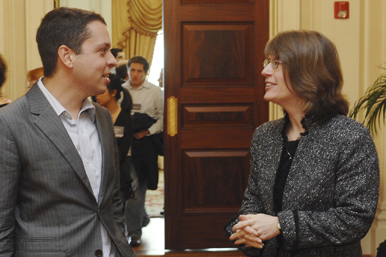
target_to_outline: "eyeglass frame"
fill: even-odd
[[[282,63],[282,62],[275,59],[271,60],[270,59],[266,59],[263,61],[263,65],[264,69],[267,65],[271,64],[273,68],[273,69],[277,69]]]

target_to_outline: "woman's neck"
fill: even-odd
[[[288,118],[289,116],[290,123],[287,128],[286,133],[287,136],[289,141],[295,141],[300,139],[301,135],[301,134],[305,132],[305,130],[303,127],[301,122],[304,117],[305,116],[303,112],[298,112],[294,113],[291,113],[293,114],[288,113]]]
[[[116,101],[112,101],[106,106],[105,106],[110,112],[111,115],[113,120],[113,122],[114,124],[116,120],[119,115],[119,114],[121,110],[121,108]]]
[[[8,102],[4,96],[3,98],[3,96],[0,92],[0,105],[7,104]]]

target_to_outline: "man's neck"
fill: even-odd
[[[70,114],[74,120],[77,120],[80,111],[83,103],[84,98],[78,93],[80,92],[75,92],[62,81],[66,80],[61,80],[54,77],[50,78],[44,78],[43,84],[46,88],[52,95]]]
[[[144,81],[146,80],[142,81],[142,83],[135,85],[131,83],[130,82],[130,86],[134,89],[138,89],[146,82]]]

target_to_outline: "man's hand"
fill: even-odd
[[[137,139],[140,139],[144,137],[149,134],[150,134],[149,130],[144,130],[139,132],[135,134],[134,133],[134,137]]]

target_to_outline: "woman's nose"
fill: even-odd
[[[272,75],[272,70],[271,66],[273,65],[269,64],[261,71],[261,74],[266,77]]]

